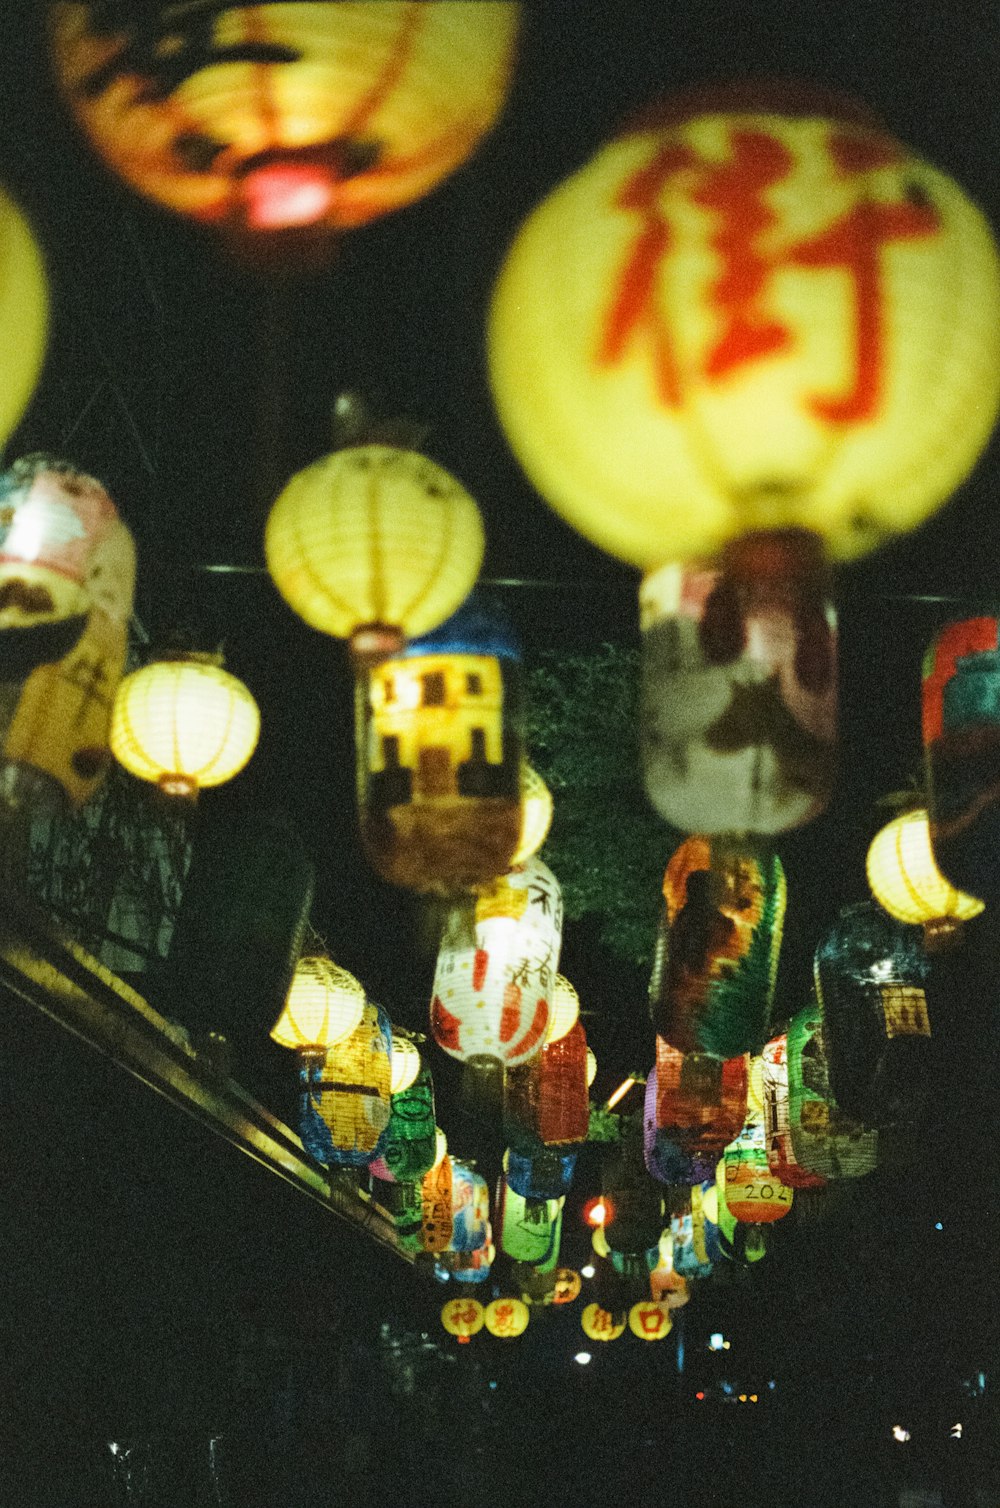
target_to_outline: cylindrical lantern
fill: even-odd
[[[81,807],[98,788],[111,762],[110,735],[113,702],[124,669],[135,579],[135,553],[132,537],[101,483],[65,462],[38,453],[20,459],[0,477],[0,779],[5,804],[18,806],[22,790],[27,804]]]
[[[517,848],[512,860],[512,865],[521,864],[538,852],[544,843],[550,829],[553,813],[553,799],[550,790],[540,775],[526,761],[521,764],[520,781],[520,791],[522,815],[521,829]]]
[[[525,1200],[545,1200],[562,1198],[570,1192],[578,1156],[578,1150],[568,1151],[540,1146],[526,1152],[521,1152],[510,1146],[506,1152],[508,1185]]]
[[[925,946],[931,951],[948,945],[958,938],[963,923],[981,913],[985,906],[979,899],[956,889],[941,874],[932,851],[927,808],[918,808],[902,814],[891,821],[877,833],[868,850],[866,868],[869,885],[876,900],[891,916],[904,923],[923,926]]]
[[[487,1282],[490,1278],[492,1267],[496,1259],[496,1250],[492,1235],[492,1229],[488,1221],[486,1241],[483,1246],[454,1258],[454,1264],[450,1268],[450,1276],[457,1282],[480,1284]]]
[[[685,832],[776,834],[809,821],[826,806],[833,787],[836,758],[837,687],[835,614],[828,600],[821,546],[814,536],[790,531],[782,535],[754,535],[729,548],[719,566],[669,564],[646,576],[640,590],[640,615],[643,630],[640,735],[645,785],[650,801],[664,819]]]
[[[324,1054],[303,1054],[301,1061],[301,1136],[306,1149],[321,1162],[341,1166],[360,1166],[369,1163],[378,1150],[390,1116],[391,1028],[385,1012],[371,1002],[364,1004],[361,1020],[350,1035],[326,1050]]]
[[[765,1131],[762,1121],[747,1122],[740,1135],[725,1149],[724,1157],[725,1199],[730,1212],[737,1221],[750,1224],[772,1223],[786,1215],[792,1207],[793,1191],[771,1172],[768,1161]]]
[[[498,114],[507,93],[520,6],[500,0],[413,6],[396,0],[380,3],[218,3],[204,14],[161,0],[136,8],[87,0],[61,0],[53,7],[51,31],[56,74],[86,134],[105,161],[137,190],[174,210],[249,240],[308,230],[333,232],[367,222],[422,197],[467,159]]]
[[[481,892],[474,900],[453,907],[448,913],[438,955],[431,1007],[431,1026],[436,1043],[449,1055],[467,1061],[488,1057],[510,1066],[523,1062],[541,1050],[548,1027],[562,932],[562,902],[558,882],[537,856]]]
[[[443,1326],[448,1333],[457,1337],[460,1341],[467,1340],[483,1328],[485,1321],[485,1311],[483,1306],[475,1300],[464,1298],[449,1300],[442,1308],[441,1317]]]
[[[878,1162],[878,1131],[846,1116],[831,1093],[821,1010],[813,1005],[796,1014],[789,1023],[787,1037],[790,1131],[796,1159],[803,1166],[829,1180],[864,1176],[874,1170]]]
[[[772,1005],[784,917],[786,892],[784,872],[778,857],[757,851],[741,839],[689,837],[670,859],[663,881],[664,906],[649,993],[651,1013],[657,1032],[668,1043],[684,1053],[707,1053],[726,1060],[757,1046],[765,1036]]]
[[[560,1305],[572,1302],[579,1296],[582,1286],[581,1274],[573,1268],[557,1268],[555,1275],[555,1286],[553,1298],[553,1303]]]
[[[784,1184],[797,1189],[808,1189],[825,1186],[826,1179],[798,1163],[792,1142],[789,1119],[789,1095],[787,1053],[787,1034],[783,1033],[766,1044],[763,1054],[763,1099],[765,1139],[769,1172]]]
[[[529,1322],[529,1308],[520,1298],[502,1297],[494,1300],[485,1308],[485,1325],[490,1334],[498,1338],[516,1338],[525,1332]]]
[[[19,422],[40,374],[45,351],[48,321],[48,297],[44,265],[29,224],[7,192],[0,187],[0,446],[6,441]]]
[[[356,697],[357,790],[362,839],[371,864],[389,881],[420,892],[454,893],[488,884],[511,868],[521,835],[522,701],[519,646],[502,621],[473,596],[442,625],[419,638],[409,640],[400,653],[359,670]]]
[[[326,1049],[350,1036],[361,1021],[366,999],[364,988],[354,976],[325,956],[307,956],[299,959],[281,1014],[270,1032],[271,1038],[281,1046],[298,1049]]]
[[[482,1249],[487,1243],[489,1217],[489,1195],[485,1180],[473,1169],[456,1159],[452,1159],[452,1233],[448,1249],[463,1254]]]
[[[454,477],[419,452],[374,443],[343,448],[318,460],[291,478],[273,505],[266,525],[265,550],[269,572],[286,603],[314,629],[349,640],[360,661],[399,651],[405,637],[423,634],[443,623],[467,597],[478,574],[485,543],[482,519],[474,500]]]
[[[392,1218],[397,1242],[402,1250],[414,1254],[422,1251],[423,1196],[422,1179],[403,1180],[389,1184],[384,1196]]]
[[[222,656],[192,652],[158,660],[124,678],[116,696],[111,728],[111,748],[115,757],[133,776],[155,784],[168,795],[193,799],[200,789],[225,783],[242,770],[256,748],[260,727],[259,708],[245,684],[222,668]]]
[[[388,1182],[418,1180],[434,1166],[438,1152],[434,1094],[430,1068],[418,1065],[418,1073],[412,1083],[391,1093],[389,1122],[380,1144],[380,1153],[369,1165],[372,1175]],[[400,1039],[393,1033],[393,1060]]]
[[[621,1141],[607,1149],[602,1165],[601,1186],[605,1210],[604,1230],[610,1251],[631,1254],[643,1253],[657,1243],[662,1227],[662,1191],[660,1186],[647,1172],[643,1158],[641,1122],[624,1121]]]
[[[603,1342],[610,1342],[620,1337],[626,1328],[626,1314],[612,1313],[602,1308],[595,1302],[584,1307],[581,1316],[581,1326],[588,1339]]]
[[[747,1061],[743,1055],[722,1061],[703,1053],[681,1054],[658,1036],[656,1041],[657,1129],[687,1155],[708,1156],[713,1164],[744,1123],[747,1109]]]
[[[933,855],[943,875],[956,887],[989,903],[1000,900],[1000,735],[1000,617],[982,616],[946,625],[931,642],[923,659],[922,722]]]
[[[554,1268],[558,1262],[563,1199],[544,1200],[524,1199],[511,1188],[504,1173],[500,1180],[497,1196],[498,1220],[501,1232],[500,1245],[504,1253],[515,1261],[528,1263],[541,1268]]]
[[[504,1090],[504,1127],[510,1146],[531,1155],[547,1147],[563,1147],[586,1142],[589,1125],[589,1099],[586,1081],[586,1039],[582,1023],[578,1022],[572,1029],[557,1039],[547,1041],[539,1053],[527,1062],[506,1071]]]
[[[823,1017],[823,1031],[831,1092],[844,1113],[884,1130],[917,1120],[931,1090],[933,1047],[925,987],[931,970],[917,928],[902,924],[871,901],[844,908],[817,947],[814,962],[815,989]]]
[[[421,1183],[421,1220],[420,1241],[424,1252],[443,1253],[451,1243],[453,1217],[452,1160],[446,1155],[442,1155],[424,1176]]]
[[[686,1132],[674,1123],[674,1135],[680,1134],[680,1140],[675,1140],[657,1125],[659,1098],[657,1067],[655,1062],[647,1077],[644,1098],[643,1121],[643,1150],[645,1165],[651,1176],[666,1185],[696,1184],[713,1172],[718,1151],[710,1147],[700,1150],[694,1140],[693,1150]],[[710,1063],[718,1066],[718,1060],[710,1059]],[[716,1069],[709,1070],[714,1078]],[[684,1055],[677,1054],[678,1060]]]
[[[805,527],[823,537],[834,559],[851,559],[920,522],[951,494],[973,466],[993,427],[1000,398],[1000,269],[989,225],[955,183],[886,135],[861,106],[802,86],[749,84],[693,91],[650,109],[544,200],[522,227],[500,274],[490,318],[489,357],[495,403],[510,443],[535,486],[564,517],[597,545],[642,569],[714,555],[728,540],[751,531]]]
[[[673,1269],[673,1238],[669,1225],[662,1231],[658,1249],[658,1261],[649,1274],[651,1298],[656,1302],[666,1304],[670,1310],[682,1307],[689,1301],[691,1292],[689,1281]]]

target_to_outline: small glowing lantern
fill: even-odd
[[[554,988],[550,1021],[546,1037],[546,1046],[556,1042],[565,1036],[578,1022],[580,1010],[579,996],[571,983],[562,974],[557,974]]]
[[[658,1035],[656,1043],[657,1106],[656,1110],[657,1130],[690,1156],[709,1156],[713,1166],[718,1157],[744,1124],[748,1100],[748,1066],[744,1054],[723,1061],[703,1053],[680,1053]]]
[[[282,1012],[270,1033],[271,1038],[281,1046],[307,1052],[311,1050],[324,1059],[326,1049],[350,1036],[361,1021],[366,1000],[364,988],[354,976],[325,956],[307,956],[299,959]]]
[[[0,479],[0,681],[7,686],[0,710],[0,774],[5,803],[81,807],[98,788],[111,762],[112,707],[126,661],[128,624],[134,603],[135,553],[132,537],[101,483],[64,462],[37,453],[18,460]]]
[[[664,1339],[672,1330],[672,1319],[667,1305],[652,1301],[644,1301],[635,1304],[629,1309],[628,1324],[630,1331],[640,1339],[646,1341],[654,1341]]]
[[[414,1082],[421,1070],[422,1062],[419,1050],[414,1042],[397,1031],[393,1035],[391,1070],[391,1092],[394,1096],[408,1090]]]
[[[772,1174],[768,1163],[765,1133],[762,1121],[747,1122],[742,1132],[724,1151],[725,1200],[729,1210],[736,1220],[750,1224],[772,1223],[786,1215],[792,1207],[793,1190]]]
[[[418,200],[463,163],[495,121],[507,92],[521,7],[507,1],[413,5],[394,0],[381,3],[214,4],[206,17],[160,0],[136,14],[126,6],[107,7],[98,0],[59,0],[52,10],[51,34],[56,73],[80,124],[105,162],[140,192],[175,211],[230,232],[240,244],[278,237],[278,248],[302,252],[295,231],[334,234]]]
[[[944,877],[960,890],[989,902],[1000,898],[1000,795],[1000,620],[995,616],[983,616],[947,624],[931,642],[923,660],[922,721],[933,855]]]
[[[523,1334],[529,1323],[529,1308],[520,1298],[502,1297],[494,1300],[485,1308],[485,1325],[490,1334],[498,1338],[516,1338]]]
[[[663,882],[664,905],[649,992],[651,1013],[658,1034],[670,1045],[685,1053],[707,1053],[726,1060],[751,1049],[765,1033],[773,998],[784,916],[786,891],[784,872],[777,855],[766,855],[735,839],[696,837],[688,838],[669,860]]]
[[[598,1064],[596,1056],[589,1046],[587,1052],[587,1065],[586,1076],[588,1089],[592,1086],[596,1077]]]
[[[475,1300],[464,1298],[451,1300],[443,1306],[441,1313],[443,1327],[450,1334],[466,1342],[483,1328],[485,1321],[485,1311],[483,1306]]]
[[[806,87],[754,84],[691,91],[649,110],[543,201],[519,231],[494,291],[488,353],[495,403],[514,452],[543,497],[595,544],[642,569],[714,555],[727,541],[752,531],[802,527],[823,537],[834,559],[849,560],[923,521],[964,480],[990,434],[1000,400],[1000,269],[989,225],[954,182],[887,136],[860,105]]]
[[[483,522],[475,502],[462,485],[444,469],[417,452],[385,445],[348,446],[321,458],[291,478],[272,507],[264,534],[268,570],[286,603],[313,629],[351,641],[352,652],[361,663],[398,652],[405,638],[423,634],[443,623],[467,597],[479,572],[484,548]]]
[[[810,821],[827,805],[833,787],[836,759],[837,688],[835,615],[829,602],[821,546],[813,535],[758,533],[728,547],[719,566],[668,564],[646,576],[640,590],[640,616],[643,630],[640,711],[640,737],[646,792],[661,817],[687,832],[776,834]]]
[[[0,364],[0,446],[6,441],[19,422],[40,374],[45,351],[48,321],[48,295],[44,265],[28,222],[6,191],[0,188]]]
[[[821,1010],[814,1005],[800,1012],[790,1021],[787,1034],[789,1098],[789,1121],[793,1147],[797,1162],[828,1180],[866,1176],[878,1165],[878,1131],[846,1116],[831,1093]]]
[[[869,847],[866,865],[868,881],[875,899],[891,916],[904,923],[923,926],[925,946],[931,951],[947,946],[959,937],[962,923],[980,914],[984,908],[983,902],[954,888],[943,876],[937,866],[931,846],[928,812],[924,807],[897,816],[878,832]]]
[[[807,1189],[825,1186],[826,1180],[799,1163],[792,1142],[789,1119],[789,1095],[787,1053],[787,1034],[783,1033],[767,1043],[762,1054],[762,1082],[765,1138],[768,1166],[771,1174],[789,1187]]]
[[[522,822],[518,845],[512,860],[512,865],[521,864],[538,852],[548,835],[553,815],[553,800],[551,792],[542,777],[526,761],[521,764],[520,783]]]
[[[537,856],[518,870],[512,871],[469,902],[452,907],[446,919],[436,967],[431,1008],[431,1026],[436,1043],[451,1056],[469,1062],[486,1057],[511,1067],[540,1052],[548,1029],[562,930],[562,899],[557,880]]]
[[[578,1271],[568,1268],[557,1268],[555,1275],[555,1288],[553,1298],[553,1303],[560,1305],[572,1302],[578,1297],[581,1291],[582,1283],[581,1275]]]
[[[369,1002],[364,1005],[361,1019],[351,1034],[327,1049],[322,1058],[308,1053],[301,1056],[301,1136],[306,1149],[321,1162],[342,1166],[360,1166],[369,1163],[379,1150],[390,1116],[391,1024],[379,1006]]]
[[[521,658],[518,643],[501,618],[474,593],[443,625],[406,643],[399,653],[371,664],[359,672],[356,695],[357,786],[362,839],[370,862],[385,879],[419,892],[452,894],[489,884],[511,867],[521,834]]]
[[[435,1101],[430,1069],[422,1064],[417,1053],[417,1077],[403,1088],[391,1092],[389,1122],[380,1144],[380,1153],[369,1165],[372,1174],[386,1182],[409,1181],[423,1177],[438,1161],[438,1135],[435,1118]],[[393,1074],[395,1074],[397,1044],[406,1041],[393,1032]]]
[[[581,1316],[581,1327],[588,1338],[595,1341],[608,1342],[618,1339],[623,1333],[626,1327],[626,1318],[624,1314],[612,1313],[602,1308],[595,1302],[584,1307]]]
[[[244,768],[256,748],[261,718],[254,698],[242,682],[222,668],[222,656],[190,652],[158,660],[124,678],[116,696],[111,727],[111,749],[116,758],[133,776],[155,784],[168,795],[193,799],[201,788],[216,786],[230,780]]]

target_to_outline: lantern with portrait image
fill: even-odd
[[[769,1172],[784,1184],[796,1189],[810,1189],[825,1186],[826,1179],[800,1164],[796,1156],[791,1136],[789,1117],[789,1095],[787,1053],[787,1034],[783,1033],[766,1044],[762,1056],[763,1068],[762,1077],[765,1142]]]
[[[749,1224],[770,1224],[786,1216],[792,1207],[793,1190],[772,1173],[768,1162],[766,1136],[763,1121],[754,1120],[747,1123],[737,1138],[727,1146],[723,1157],[726,1204],[733,1217],[738,1221]]]
[[[658,1036],[656,1043],[657,1102],[656,1115],[658,1142],[660,1134],[690,1158],[707,1159],[691,1182],[699,1181],[709,1174],[728,1142],[738,1133],[746,1117],[748,1072],[746,1056],[742,1055],[724,1061],[703,1053],[681,1053]]]
[[[668,1044],[685,1053],[706,1053],[725,1060],[751,1049],[764,1036],[772,1005],[784,917],[786,892],[784,871],[778,858],[732,837],[689,837],[668,861],[663,883],[664,903],[649,990],[650,1010],[656,1031]]]
[[[520,8],[507,0],[423,4],[379,3],[250,4],[224,0],[203,12],[160,0],[137,7],[124,0],[59,0],[52,8],[51,33],[56,75],[86,135],[107,164],[133,187],[166,207],[223,230],[243,251],[296,253],[420,198],[459,166],[493,124],[507,93]]]
[[[499,1339],[509,1339],[519,1337],[527,1329],[530,1317],[528,1306],[520,1299],[509,1297],[502,1297],[493,1300],[485,1309],[485,1325],[490,1334]]]
[[[350,1034],[333,1045],[322,1055],[304,1054],[300,1063],[300,1133],[307,1150],[321,1162],[334,1166],[360,1166],[368,1164],[378,1151],[390,1119],[391,1025],[384,1011],[372,1002],[365,1002],[359,1023]]]
[[[787,1049],[789,1095],[789,1125],[795,1157],[801,1165],[829,1180],[862,1177],[873,1171],[878,1164],[879,1134],[877,1130],[848,1116],[835,1100],[830,1087],[828,1061],[824,1039],[822,1013],[818,1005],[813,1004],[796,1014],[788,1024]]]
[[[0,186],[0,447],[5,443],[20,421],[40,374],[44,357],[48,326],[48,295],[45,268],[30,225],[12,198]]]
[[[446,917],[434,979],[430,1018],[434,1039],[447,1054],[470,1063],[484,1058],[511,1067],[540,1052],[548,1028],[562,932],[562,901],[559,886],[551,872],[536,856],[465,902],[452,906]]]
[[[519,647],[500,617],[474,594],[442,626],[409,641],[398,653],[359,671],[356,695],[357,780],[361,834],[369,861],[385,879],[419,892],[455,893],[491,882],[511,868],[521,837],[522,702]]]
[[[866,861],[866,871],[870,888],[878,904],[899,922],[923,927],[925,949],[935,951],[948,946],[960,938],[963,923],[982,913],[985,904],[977,898],[957,890],[941,875],[932,850],[927,809],[918,807],[900,814],[881,829],[870,844]]]
[[[1000,399],[1000,267],[989,224],[953,181],[889,137],[861,105],[809,86],[751,83],[692,90],[649,109],[543,201],[520,229],[499,276],[490,319],[489,352],[494,401],[513,450],[542,495],[592,542],[644,570],[714,555],[730,540],[760,530],[808,529],[822,537],[833,559],[847,560],[922,522],[964,480],[991,432]]]

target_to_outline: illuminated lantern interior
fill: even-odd
[[[157,785],[168,795],[193,799],[201,788],[218,786],[242,771],[257,746],[261,720],[256,702],[245,685],[221,667],[221,656],[191,653],[154,662],[124,678],[116,696],[111,727],[111,749],[116,759],[134,776]]]
[[[355,977],[325,956],[308,956],[299,959],[281,1014],[270,1032],[271,1038],[281,1046],[298,1049],[324,1049],[347,1038],[360,1023],[366,999],[364,988]]]
[[[877,833],[868,850],[866,865],[868,881],[875,899],[891,916],[904,923],[923,926],[925,945],[931,950],[947,945],[958,938],[962,923],[980,914],[984,908],[983,902],[956,889],[941,875],[932,850],[927,809],[920,808],[905,813],[892,820]]]
[[[628,1324],[630,1331],[640,1339],[646,1341],[654,1341],[664,1339],[672,1330],[672,1322],[668,1305],[654,1301],[643,1301],[635,1304],[629,1309]]]
[[[526,762],[522,762],[520,775],[521,787],[522,826],[518,845],[511,862],[513,866],[523,863],[539,851],[548,835],[553,815],[553,800],[551,792],[545,782],[535,769]]]
[[[589,1046],[587,1052],[587,1085],[589,1089],[592,1085],[596,1077],[598,1065],[596,1056]]]
[[[515,1338],[524,1333],[528,1326],[530,1316],[528,1306],[520,1299],[509,1297],[502,1297],[493,1300],[485,1309],[485,1325],[490,1334],[500,1339]]]
[[[580,1006],[579,997],[573,985],[561,974],[557,974],[553,994],[550,1021],[545,1041],[547,1046],[564,1037],[576,1024],[579,1018]]]
[[[19,423],[40,374],[45,352],[48,324],[48,293],[44,263],[28,222],[4,189],[0,187],[0,350],[3,354],[0,381],[0,446],[4,443]]]
[[[750,1224],[772,1223],[788,1214],[792,1206],[793,1190],[784,1184],[772,1173],[768,1162],[765,1132],[762,1119],[747,1123],[742,1132],[724,1151],[725,1200],[735,1220]]]
[[[624,1314],[610,1313],[595,1302],[584,1307],[581,1316],[581,1327],[590,1340],[609,1342],[620,1338],[626,1327],[626,1318]]]

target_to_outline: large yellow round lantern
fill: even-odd
[[[354,976],[325,956],[307,956],[299,959],[281,1014],[270,1032],[271,1038],[281,1046],[297,1049],[321,1051],[349,1037],[361,1021],[366,999],[364,987]],[[393,1060],[398,1045],[393,1038]]]
[[[466,598],[477,577],[486,543],[482,520],[474,500],[454,477],[418,452],[374,443],[344,448],[320,459],[292,477],[274,504],[266,525],[265,548],[268,569],[282,597],[306,623],[324,633],[349,639],[356,654],[396,652],[405,638],[420,635],[442,624]]]
[[[452,1299],[444,1305],[441,1311],[441,1318],[444,1329],[450,1334],[457,1337],[460,1342],[467,1342],[471,1336],[482,1330],[485,1322],[485,1311],[483,1306],[475,1300],[463,1298]]]
[[[985,907],[982,901],[956,889],[940,872],[932,852],[927,808],[917,808],[904,813],[889,822],[877,833],[868,850],[866,865],[868,881],[875,899],[891,916],[905,923],[924,926],[925,945],[932,949],[946,945],[957,938],[964,922],[980,914]]]
[[[964,480],[991,432],[1000,399],[1000,267],[989,224],[953,181],[894,141],[858,106],[802,88],[750,86],[692,92],[649,112],[544,200],[520,229],[500,274],[489,324],[489,360],[497,411],[514,451],[541,494],[583,534],[612,554],[644,569],[715,554],[727,541],[755,531],[800,528],[822,535],[832,559],[849,560],[922,521]]]
[[[494,1300],[486,1306],[484,1318],[485,1326],[489,1333],[498,1338],[515,1338],[523,1334],[529,1323],[529,1306],[520,1299],[509,1297],[502,1297]]]
[[[604,1309],[595,1302],[584,1307],[581,1316],[581,1327],[590,1340],[609,1342],[618,1339],[626,1328],[626,1318],[624,1314],[613,1313]]]
[[[51,30],[56,73],[85,132],[105,161],[137,190],[174,210],[249,238],[320,228],[330,232],[364,223],[420,198],[463,162],[492,125],[506,97],[521,6],[506,0],[467,0],[463,3],[238,3],[190,6],[154,0],[137,9],[90,0],[61,0],[53,6]]]
[[[42,258],[26,219],[10,197],[0,187],[0,444],[5,441],[19,422],[39,376],[45,351],[48,317],[47,285]]]
[[[219,655],[188,653],[173,658],[158,660],[126,677],[119,687],[112,716],[110,743],[115,758],[134,776],[158,785],[167,795],[194,798],[200,788],[223,784],[245,767],[257,744],[261,718],[254,697],[240,680],[223,669]]]

